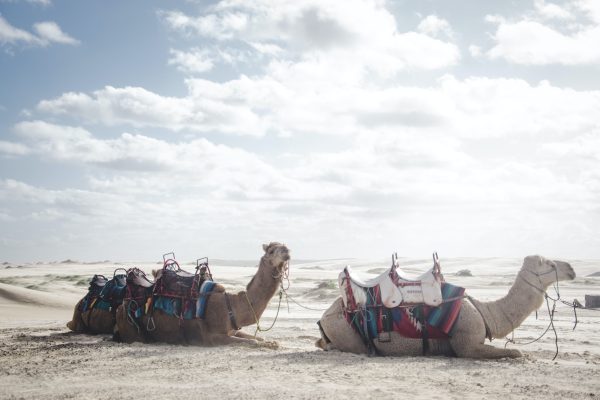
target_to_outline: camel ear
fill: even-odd
[[[263,247],[263,251],[264,251],[266,252],[269,246],[268,244],[263,244],[262,247]]]

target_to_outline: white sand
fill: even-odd
[[[555,350],[552,331],[537,343],[517,347],[526,354],[523,359],[491,361],[436,357],[374,358],[316,349],[313,343],[320,336],[316,324],[322,312],[304,309],[291,302],[288,310],[285,300],[275,327],[261,336],[281,343],[278,350],[248,347],[203,348],[157,344],[122,344],[112,342],[107,335],[78,335],[70,333],[65,326],[77,301],[86,293],[88,279],[96,272],[111,276],[116,264],[51,263],[47,264],[0,265],[0,399],[75,398],[190,399],[205,398],[357,398],[482,399],[589,399],[600,398],[600,311],[578,310],[578,327],[573,331],[574,313],[564,305],[558,305],[555,321],[559,339],[559,356],[552,362]],[[442,259],[442,269],[447,281],[466,287],[469,294],[482,300],[497,299],[506,293],[521,264],[521,259]],[[332,285],[344,264],[352,264],[354,271],[373,272],[387,266],[387,262],[366,263],[353,260],[330,260],[315,262],[292,262],[289,295],[304,306],[324,310],[337,295],[337,284]],[[600,270],[600,261],[565,260],[570,262],[578,275],[575,281],[559,284],[560,295],[567,300],[578,299],[583,303],[585,294],[600,294],[600,277],[585,277]],[[243,289],[255,270],[256,262],[210,264],[215,278],[233,292]],[[537,320],[533,314],[515,333],[515,339],[522,342],[533,340],[548,326],[548,316],[544,305]],[[400,259],[403,268],[414,273],[429,268],[430,260]],[[266,327],[271,324],[277,308],[276,296],[261,321]],[[158,265],[129,263],[124,266],[137,266],[149,272]],[[468,268],[474,277],[455,277],[454,272]],[[494,340],[493,345],[504,346],[505,340]],[[254,333],[254,327],[246,327],[245,332]]]

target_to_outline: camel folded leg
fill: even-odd
[[[478,359],[489,359],[512,358],[517,358],[522,357],[522,353],[516,349],[508,349],[495,347],[487,344],[472,344],[472,343],[461,346],[461,344],[453,343],[451,345],[457,356],[462,357]]]
[[[239,330],[235,332],[234,336],[238,337],[239,338],[251,339],[256,340],[260,342],[263,342],[264,340],[263,338],[253,335],[248,334],[240,330]]]
[[[463,305],[455,326],[453,335],[450,339],[450,346],[458,357],[463,357],[481,359],[517,358],[522,356],[521,351],[514,349],[508,349],[500,348],[485,344],[486,334],[486,328],[482,316],[474,307],[471,303],[463,301]]]
[[[72,320],[67,323],[67,327],[71,330],[75,332],[84,332],[85,330],[85,326],[83,321],[81,315],[80,307],[83,300],[81,300],[76,304],[73,315]]]
[[[249,337],[231,336],[223,334],[216,334],[210,336],[210,341],[213,346],[226,345],[243,345],[257,347],[264,347],[273,349],[277,349],[279,347],[277,342],[267,341],[261,341],[257,340],[253,337],[247,338]],[[246,334],[242,335],[250,336]]]

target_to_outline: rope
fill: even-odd
[[[254,335],[255,338],[258,332],[265,332],[271,330],[274,326],[278,318],[279,312],[280,312],[283,290],[283,285],[279,293],[279,301],[276,315],[270,327],[265,329],[266,328],[261,328],[259,318],[258,318],[249,298],[246,292],[244,292],[246,298],[255,320],[256,325],[256,329]]]
[[[544,293],[544,298],[546,302],[548,314],[551,321],[541,335],[535,339],[527,342],[521,342],[517,343],[514,339],[514,329],[511,334],[511,338],[506,338],[505,348],[510,343],[517,345],[526,345],[534,343],[542,339],[548,332],[551,327],[554,334],[555,349],[556,348],[555,354],[552,360],[556,359],[559,353],[558,340],[558,336],[556,328],[554,324],[554,318],[557,301],[573,309],[574,317],[574,325],[572,330],[574,331],[578,323],[577,308],[579,308],[594,311],[600,311],[600,309],[594,308],[584,308],[579,301],[575,300],[571,302],[561,299],[559,287],[558,272],[556,268],[553,268],[557,279],[552,283],[556,294],[556,298],[551,297],[546,290],[543,290],[532,284],[522,277],[521,278],[529,285]],[[540,274],[531,271],[527,271],[538,277],[541,283],[540,275],[544,275],[553,272],[550,271]],[[552,301],[552,308],[550,308],[550,301]],[[537,309],[536,311],[536,320],[537,318]]]
[[[321,309],[311,308],[303,305],[298,302],[291,296],[289,294],[286,290],[282,288],[283,291],[286,297],[286,300],[290,300],[295,304],[302,308],[313,311],[317,311],[322,312],[326,311],[328,308]]]
[[[280,282],[279,300],[276,315],[270,327],[268,328],[262,328],[260,325],[260,319],[258,318],[246,291],[244,294],[248,303],[250,309],[254,318],[256,325],[256,329],[254,335],[255,339],[258,332],[265,332],[271,330],[274,326],[278,318],[281,307],[281,305],[283,294],[290,287],[290,283],[289,276],[290,275],[289,260],[286,263],[285,268],[277,275],[272,275],[273,279],[279,280]],[[283,282],[284,278],[287,282],[287,288],[284,288]],[[287,292],[286,294],[286,301],[287,299]],[[288,313],[289,311],[289,304],[288,306]]]

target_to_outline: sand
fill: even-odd
[[[463,399],[589,399],[600,398],[600,311],[578,310],[578,323],[575,331],[573,310],[558,304],[555,320],[558,333],[559,354],[555,361],[555,339],[551,332],[539,341],[519,348],[525,355],[522,359],[486,361],[440,357],[371,357],[335,352],[324,352],[313,346],[319,334],[316,323],[325,308],[337,297],[337,275],[344,265],[351,264],[354,271],[377,273],[389,263],[338,259],[333,260],[292,262],[288,294],[305,308],[285,299],[273,330],[259,334],[280,344],[277,350],[249,346],[208,348],[157,344],[125,344],[112,342],[110,335],[72,334],[65,326],[77,301],[86,293],[88,279],[97,272],[109,276],[115,268],[137,266],[149,272],[157,263],[74,263],[0,264],[0,399],[124,398],[147,399],[247,398],[258,399],[372,398]],[[467,293],[483,301],[502,297],[508,290],[523,260],[492,258],[442,258],[442,270],[447,281],[467,288]],[[600,277],[588,276],[600,271],[600,261],[568,260],[579,275],[573,282],[560,282],[559,291],[563,299],[583,301],[585,294],[600,294]],[[256,262],[219,262],[210,266],[216,279],[232,291],[242,290],[256,270]],[[533,313],[514,334],[518,343],[536,339],[549,324],[544,305],[536,317]],[[430,260],[400,258],[402,268],[415,274],[430,267]],[[276,313],[278,302],[275,296],[261,321],[262,326],[270,326]],[[469,269],[472,276],[456,276],[457,271]],[[493,345],[504,347],[506,340],[494,340]],[[254,333],[252,325],[243,330]]]

